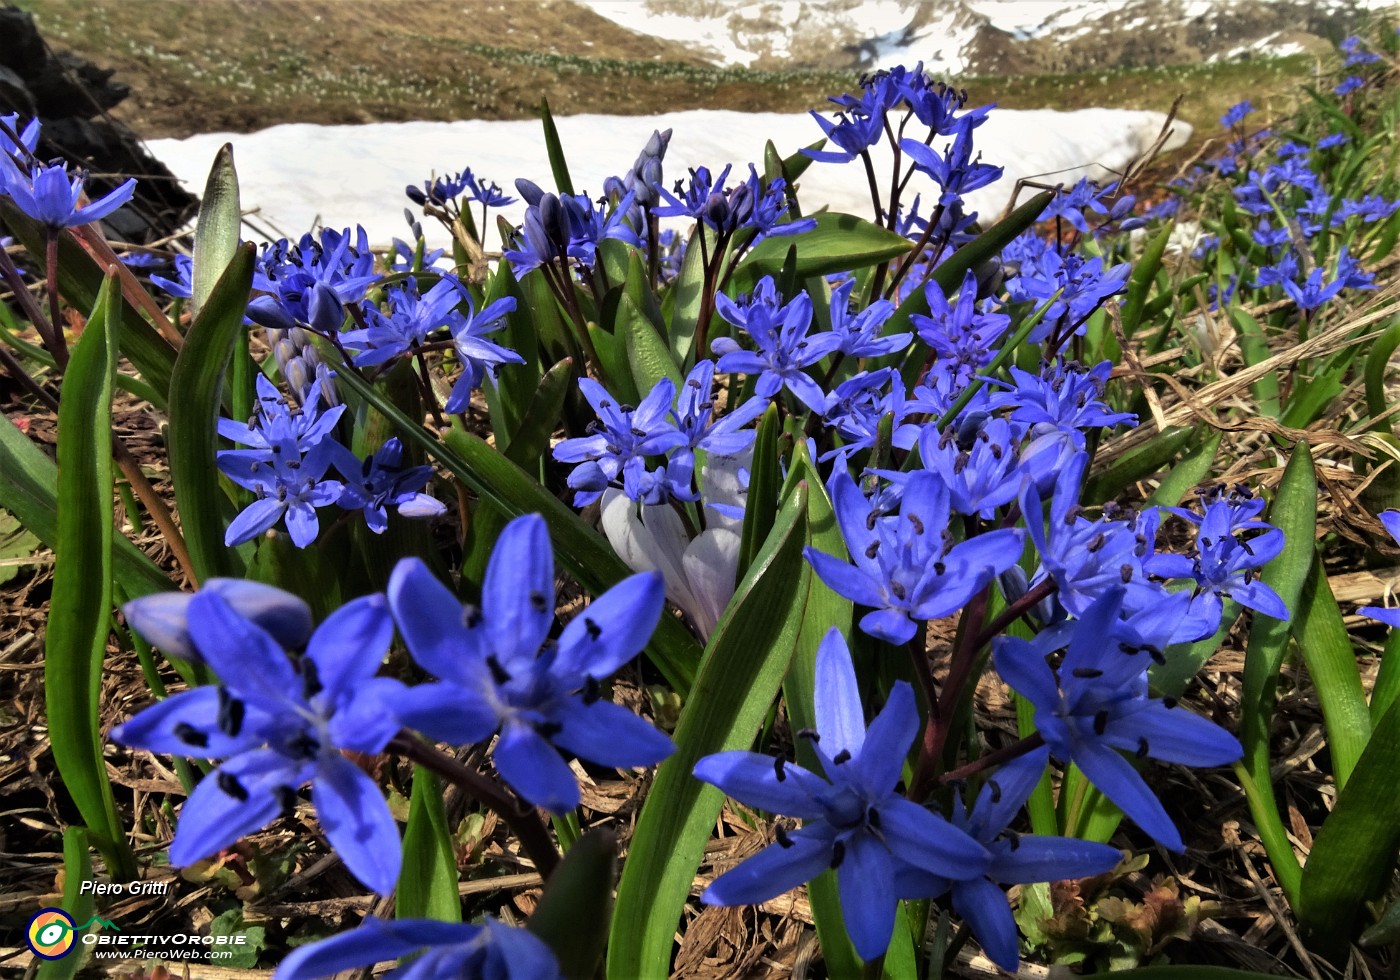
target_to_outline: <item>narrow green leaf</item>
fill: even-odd
[[[552,367],[540,380],[537,390],[516,430],[502,449],[505,456],[517,465],[523,468],[533,465],[548,451],[550,437],[558,426],[568,394],[574,383],[573,359],[564,359]]]
[[[547,99],[541,99],[540,114],[544,130],[547,153],[555,183],[559,194],[574,195],[574,191],[561,141]]]
[[[562,973],[569,980],[589,980],[596,975],[611,926],[614,884],[617,870],[617,839],[608,828],[594,828],[577,840],[551,875],[544,891],[527,925],[528,929],[546,942],[555,953]]]
[[[415,765],[410,801],[409,816],[403,839],[403,862],[396,893],[395,915],[399,918],[426,918],[449,922],[461,922],[461,902],[458,891],[458,874],[451,834],[445,810],[441,784],[433,772]]]
[[[650,321],[634,303],[633,299],[624,293],[620,298],[614,335],[622,338],[626,351],[627,361],[639,398],[645,398],[663,378],[670,378],[679,394],[684,381],[683,376],[664,341]]]
[[[95,900],[91,892],[83,892],[82,885],[93,880],[93,873],[87,829],[79,826],[69,826],[63,832],[64,878],[62,907],[78,926],[88,922],[95,913]],[[38,980],[71,980],[87,962],[93,948],[81,942],[81,936],[75,936],[75,945],[71,952],[58,959],[41,961],[38,972]]]
[[[62,387],[59,415],[57,539],[44,668],[46,711],[55,766],[114,878],[125,881],[136,875],[135,861],[118,817],[103,755],[99,718],[100,688],[112,606],[113,480],[111,408],[121,326],[117,279],[109,276],[100,292],[88,326],[73,353]]]
[[[255,246],[250,243],[242,245],[210,294],[209,300],[191,325],[171,379],[168,446],[171,475],[185,539],[194,568],[201,581],[213,576],[240,576],[243,570],[240,557],[223,543],[229,501],[219,483],[216,462],[219,395],[238,334],[247,329],[242,322],[251,286],[256,254]]]
[[[677,750],[658,770],[636,826],[619,888],[606,972],[615,977],[668,977],[674,934],[706,842],[724,801],[722,792],[695,779],[691,772],[699,759],[714,752],[749,749],[782,683],[805,619],[811,572],[802,556],[808,495],[804,486],[789,498],[764,549],[736,590],[736,596],[710,639],[701,668],[674,735]]]
[[[232,144],[226,142],[218,151],[207,180],[198,215],[194,240],[193,256],[191,312],[197,315],[209,297],[220,277],[233,260],[238,247],[241,218],[239,184],[234,164]]]
[[[740,262],[732,278],[732,289],[739,293],[750,291],[762,276],[779,274],[791,246],[797,247],[797,276],[802,279],[862,268],[903,255],[913,244],[904,237],[857,216],[825,211],[812,217],[817,223],[816,229],[793,236],[770,237],[757,244]]]
[[[1132,338],[1142,320],[1148,295],[1160,269],[1166,247],[1175,228],[1174,223],[1168,222],[1149,243],[1135,263],[1130,277],[1126,296],[1122,305],[1122,328],[1125,337]]]
[[[1149,497],[1147,503],[1156,506],[1175,506],[1193,488],[1205,481],[1211,473],[1215,457],[1222,442],[1223,434],[1220,430],[1213,430],[1204,443],[1193,450],[1170,470],[1161,480],[1157,488]]]
[[[1298,614],[1291,623],[1292,632],[1315,687],[1327,732],[1334,777],[1340,790],[1344,788],[1370,736],[1371,720],[1354,654],[1340,610],[1331,590],[1320,553],[1314,560],[1299,598]]]
[[[483,499],[509,517],[539,512],[546,520],[557,555],[566,570],[592,595],[597,595],[632,573],[601,536],[560,500],[480,438],[454,428],[442,441],[401,411],[395,404],[343,363],[329,344],[320,347],[325,360],[337,369],[341,388],[373,407],[391,421],[402,436],[433,457]],[[678,692],[688,692],[694,680],[701,648],[679,619],[664,616],[647,649],[650,659]]]
[[[1395,760],[1400,757],[1400,712],[1393,707],[1381,719],[1359,759],[1348,784],[1340,789],[1336,803],[1317,834],[1302,873],[1301,899],[1296,908],[1305,941],[1335,962],[1344,962],[1348,943],[1368,917],[1364,902],[1378,898],[1392,878],[1400,845],[1400,795],[1395,792]]]
[[[704,268],[702,250],[699,244],[699,236],[704,234],[704,223],[698,223],[688,242],[678,278],[671,288],[672,305],[669,334],[670,347],[678,363],[685,364],[691,352],[702,300],[704,283]],[[702,359],[708,352],[698,352],[698,358]]]
[[[1132,484],[1151,475],[1171,461],[1199,430],[1188,427],[1171,427],[1158,433],[1145,443],[1118,458],[1107,469],[1090,477],[1083,496],[1086,502],[1101,502],[1115,497]]]
[[[756,433],[742,528],[737,577],[742,578],[761,548],[769,532],[773,528],[778,509],[781,480],[779,449],[781,425],[776,404],[770,404],[761,418]]]
[[[1390,406],[1390,399],[1385,388],[1385,380],[1391,357],[1400,345],[1400,316],[1397,316],[1371,344],[1364,368],[1364,379],[1367,407],[1373,418],[1382,415]],[[1393,430],[1394,419],[1390,423]]]

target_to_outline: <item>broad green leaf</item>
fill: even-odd
[[[435,774],[420,766],[415,766],[409,808],[409,815],[402,842],[403,862],[396,893],[395,915],[399,918],[424,918],[450,922],[461,922],[461,902],[458,891],[458,873],[451,833],[445,811],[442,786]]]
[[[21,524],[19,520],[7,511],[0,509],[0,585],[4,585],[18,576],[27,563],[26,561],[41,545],[40,539]]]
[[[169,340],[162,336],[125,298],[120,298],[120,315],[122,322],[122,353],[157,393],[167,392],[177,352]],[[71,307],[78,309],[93,309],[105,278],[105,269],[77,243],[71,234],[65,232],[59,236],[58,265],[58,291]],[[27,262],[42,267],[46,253],[46,236],[42,227],[18,210],[8,198],[0,194],[0,223],[28,250]],[[164,408],[158,401],[155,407]]]
[[[574,372],[572,359],[565,359],[556,364],[540,379],[537,390],[517,428],[502,449],[505,456],[522,468],[535,464],[549,449],[549,439],[559,424],[567,397],[574,384]]]
[[[801,279],[862,268],[903,255],[912,247],[912,243],[904,237],[856,216],[824,211],[812,217],[818,226],[810,231],[791,236],[769,237],[757,244],[740,262],[732,278],[732,289],[739,293],[750,291],[758,280],[767,275],[777,275],[782,268],[790,247],[795,246],[797,251],[796,274]]]
[[[197,315],[211,294],[224,271],[233,261],[238,247],[241,218],[239,184],[234,164],[232,144],[226,142],[218,151],[208,176],[197,219],[194,241],[193,258],[191,312]]]
[[[94,895],[81,889],[83,884],[93,880],[88,831],[81,826],[69,826],[63,832],[64,878],[62,907],[79,927],[93,919],[95,908]],[[81,942],[81,935],[75,935],[74,949],[59,959],[43,960],[38,969],[38,980],[71,980],[87,962],[93,948]],[[79,933],[87,932],[80,928]]]
[[[627,352],[624,338],[608,332],[600,327],[590,324],[588,330],[598,362],[597,366],[603,378],[602,382],[615,397],[627,404],[637,405],[641,397],[628,364]]]
[[[1249,776],[1252,791],[1246,797],[1278,880],[1291,905],[1297,905],[1300,867],[1281,821],[1270,778],[1270,731],[1277,682],[1290,634],[1290,624],[1261,614],[1252,618],[1242,681],[1240,738],[1244,751],[1241,767]],[[1259,579],[1278,594],[1293,617],[1298,615],[1303,588],[1313,563],[1316,519],[1317,484],[1311,455],[1305,442],[1298,444],[1289,460],[1276,495],[1268,510],[1268,521],[1285,533],[1285,549],[1263,567]]]
[[[544,130],[547,153],[555,183],[559,194],[574,195],[574,191],[561,141],[547,99],[541,99],[540,114]]]
[[[456,428],[441,441],[402,411],[351,368],[346,367],[331,346],[321,346],[323,357],[336,368],[342,389],[371,406],[388,418],[406,441],[411,442],[437,460],[482,499],[510,517],[539,512],[545,519],[558,557],[567,572],[595,597],[632,573],[602,537],[567,506],[517,466],[479,438]],[[679,620],[665,615],[646,649],[651,660],[678,692],[689,692],[700,656],[699,644]]]
[[[665,343],[651,322],[634,303],[633,299],[625,293],[620,297],[614,336],[620,336],[625,347],[629,369],[639,397],[644,399],[664,377],[671,379],[679,395],[684,381],[683,376]]]
[[[660,766],[638,820],[619,887],[607,964],[609,977],[668,977],[674,936],[707,840],[723,804],[722,792],[695,779],[691,771],[700,758],[713,753],[750,748],[782,683],[806,617],[811,572],[800,552],[806,538],[807,488],[801,487],[785,502],[767,544],[736,589],[735,597],[710,639],[694,688],[686,701],[674,737],[677,752]]]
[[[760,420],[755,437],[748,491],[746,495],[737,573],[741,579],[761,548],[768,534],[773,527],[779,504],[779,493],[782,481],[779,448],[781,429],[777,406],[770,403]]]
[[[526,928],[547,943],[554,952],[564,976],[570,980],[589,980],[596,975],[611,926],[614,884],[617,871],[617,839],[608,828],[595,828],[577,840],[551,875]]]
[[[1372,342],[1365,362],[1364,377],[1367,407],[1373,417],[1380,416],[1390,408],[1390,398],[1385,389],[1385,381],[1391,357],[1400,345],[1400,317],[1396,317],[1386,328],[1384,332]],[[1390,425],[1393,430],[1395,422],[1392,418]]]
[[[115,880],[129,880],[137,874],[134,857],[126,840],[106,771],[99,720],[100,688],[111,619],[112,595],[113,480],[111,409],[121,324],[116,277],[107,277],[88,325],[70,360],[62,388],[58,424],[58,523],[50,614],[47,626],[44,675],[47,720],[56,769]]]
[[[1157,488],[1149,497],[1147,503],[1156,506],[1176,506],[1189,491],[1207,479],[1211,472],[1215,457],[1222,442],[1223,434],[1220,430],[1213,430],[1204,443],[1193,450],[1172,468],[1161,480]]]
[[[1342,615],[1328,582],[1321,555],[1317,553],[1299,597],[1297,614],[1291,622],[1292,633],[1315,687],[1327,734],[1334,776],[1339,789],[1344,788],[1370,736],[1371,720],[1361,681],[1359,670]]]
[[[1317,834],[1302,873],[1300,901],[1295,907],[1305,941],[1334,962],[1344,962],[1348,943],[1369,916],[1364,904],[1379,897],[1392,878],[1400,845],[1400,797],[1395,788],[1395,760],[1400,757],[1400,711],[1393,706],[1378,723],[1346,786],[1340,789],[1336,804]]]
[[[223,543],[229,500],[220,485],[216,460],[219,393],[239,334],[247,329],[243,324],[255,263],[255,247],[250,243],[241,246],[191,326],[171,379],[168,446],[171,475],[183,531],[194,569],[201,581],[213,576],[239,576],[243,573],[242,560]]]
[[[1115,460],[1108,468],[1090,477],[1084,492],[1085,502],[1100,502],[1116,497],[1132,484],[1151,475],[1170,462],[1199,430],[1188,427],[1171,427],[1155,434],[1151,439]]]
[[[672,352],[679,363],[685,364],[690,356],[701,306],[704,286],[704,271],[703,256],[698,237],[705,233],[703,223],[698,222],[688,241],[678,278],[671,287],[672,308],[669,329],[669,341]],[[709,352],[697,352],[697,359],[703,359]]]

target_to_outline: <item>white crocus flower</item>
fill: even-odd
[[[670,504],[638,505],[617,488],[605,489],[601,501],[601,527],[615,551],[633,571],[659,570],[665,582],[667,599],[680,608],[704,640],[712,633],[734,593],[742,528],[742,511],[745,491],[741,475],[751,462],[750,452],[739,456],[710,456],[702,469],[701,484],[707,528],[692,540],[676,510]]]

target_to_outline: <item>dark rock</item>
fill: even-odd
[[[198,200],[182,189],[167,168],[149,154],[136,134],[106,113],[129,95],[129,87],[112,79],[113,72],[66,52],[53,52],[44,42],[29,13],[7,4],[0,11],[0,114],[18,113],[24,122],[37,115],[42,124],[38,157],[45,161],[61,158],[91,174],[87,192],[96,199],[130,175],[139,178],[133,201],[103,221],[117,240],[141,243],[167,237],[185,225],[196,209]]]

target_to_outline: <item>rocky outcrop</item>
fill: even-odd
[[[109,117],[106,112],[129,95],[128,87],[112,79],[113,72],[65,52],[53,52],[41,37],[30,14],[7,4],[0,12],[0,114],[18,113],[25,120],[36,116],[43,122],[38,157],[47,160],[61,157],[91,173],[90,193],[96,197],[129,175],[139,177],[134,201],[104,221],[115,238],[136,243],[148,242],[175,232],[190,219],[198,202],[180,187],[171,173],[147,151],[132,130]]]

